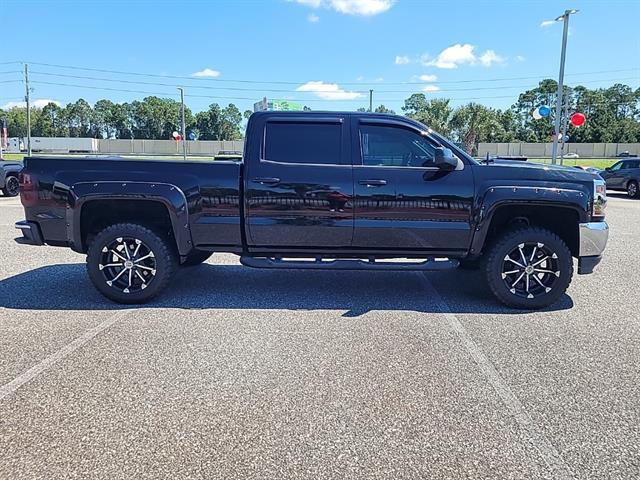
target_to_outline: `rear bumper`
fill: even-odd
[[[591,222],[579,224],[579,246],[578,269],[578,274],[588,274],[592,273],[594,269],[600,262],[607,243],[609,232],[609,228],[606,222]]]
[[[39,227],[37,223],[33,222],[24,221],[20,221],[15,224],[15,228],[19,229],[22,233],[23,236],[16,239],[16,243],[17,242],[21,244],[39,245],[44,245],[44,241]]]

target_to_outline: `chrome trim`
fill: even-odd
[[[602,254],[605,249],[607,243],[609,232],[609,228],[607,223],[603,221],[601,222],[595,222],[579,223],[579,256],[597,256]]]
[[[18,222],[15,224],[15,228],[21,230],[31,230],[31,226],[27,224],[23,224],[22,222]]]

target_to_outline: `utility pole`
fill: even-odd
[[[560,164],[563,165],[564,160],[564,156],[567,139],[568,115],[569,94],[565,95],[564,111],[563,122],[562,143],[560,155]]]
[[[554,19],[557,21],[563,20],[563,34],[560,66],[556,104],[556,110],[554,131],[555,133],[552,151],[552,164],[557,164],[557,151],[559,138],[562,105],[563,85],[567,42],[569,17],[570,15],[578,12],[578,10],[573,9],[571,10],[565,10],[564,14]]]
[[[31,157],[31,125],[30,102],[30,92],[28,70],[28,64],[24,64],[25,86],[25,100],[26,104],[27,128],[27,155]]]
[[[183,155],[183,160],[186,161],[187,154],[186,153],[186,134],[185,117],[184,94],[184,90],[182,87],[178,87],[178,90],[180,90],[181,102],[181,133],[182,137]]]
[[[370,89],[369,92],[369,112],[373,112],[373,107],[372,109],[373,103],[373,89]]]

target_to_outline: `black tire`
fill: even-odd
[[[111,300],[124,304],[137,304],[146,303],[161,293],[168,285],[176,270],[178,262],[174,250],[166,239],[159,236],[151,230],[141,225],[125,223],[110,226],[101,231],[92,242],[89,248],[87,258],[87,271],[92,282],[98,291]],[[126,265],[128,258],[131,265]],[[121,267],[116,266],[120,262]]]
[[[488,253],[485,271],[489,287],[498,300],[508,306],[523,309],[540,309],[555,303],[565,292],[570,284],[573,273],[573,261],[571,253],[564,241],[555,234],[545,229],[533,227],[525,227],[507,231],[493,245]]]
[[[640,190],[638,184],[635,180],[631,180],[627,185],[626,191],[629,198],[637,198],[640,194]]]
[[[195,266],[200,264],[204,262],[213,255],[213,252],[201,251],[195,251],[189,254],[188,253],[186,260],[180,266]]]
[[[8,175],[5,180],[5,184],[2,190],[3,195],[9,197],[16,197],[19,193],[19,181],[17,176],[13,175]]]

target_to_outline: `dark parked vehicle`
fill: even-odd
[[[22,163],[6,161],[0,159],[0,189],[5,196],[13,197],[18,195],[19,191],[19,182],[18,175],[22,168]]]
[[[618,153],[616,156],[620,158],[625,158],[631,157],[635,156],[633,155],[628,151],[625,151]]]
[[[464,264],[482,263],[490,290],[506,305],[524,308],[540,308],[556,302],[566,290],[573,276],[573,257],[578,257],[578,274],[590,274],[601,259],[609,231],[604,218],[606,199],[603,179],[575,169],[508,161],[479,163],[444,138],[418,122],[397,115],[324,112],[258,112],[249,117],[243,162],[174,162],[27,157],[21,179],[21,196],[27,219],[15,225],[25,234],[21,242],[65,246],[87,255],[88,274],[97,289],[107,297],[121,303],[145,303],[166,288],[178,265],[193,265],[205,261],[214,251],[239,254],[241,263],[250,267],[280,269],[339,269],[428,271],[450,269]]]
[[[242,156],[243,158],[242,152],[237,151],[233,151],[221,150],[214,157],[215,161],[225,160],[238,161],[236,162],[242,161]]]
[[[611,190],[615,190],[626,191],[628,196],[632,198],[638,198],[640,191],[639,187],[640,183],[640,158],[620,160],[610,167],[606,168],[600,175],[606,182],[606,187]]]

